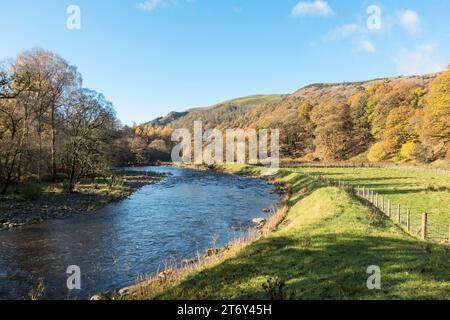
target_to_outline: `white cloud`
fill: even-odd
[[[157,8],[160,7],[166,7],[175,4],[175,1],[177,0],[146,0],[146,1],[138,3],[138,6],[139,10],[144,11],[152,11]]]
[[[365,51],[369,53],[372,53],[376,52],[376,49],[374,45],[368,40],[361,40],[359,44],[359,49]]]
[[[329,16],[334,14],[334,13],[333,9],[329,6],[327,1],[319,0],[315,0],[312,2],[299,2],[292,10],[291,14],[294,16],[310,15],[317,16]]]
[[[405,75],[413,75],[431,73],[438,72],[446,69],[446,62],[440,56],[434,44],[425,44],[413,50],[408,50],[404,48],[394,57],[394,61],[398,74]]]
[[[417,12],[410,10],[403,10],[398,12],[397,11],[398,18],[399,16],[401,26],[409,33],[412,34],[417,34],[421,32],[421,24],[419,15]]]

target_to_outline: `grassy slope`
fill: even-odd
[[[207,107],[201,108],[203,107],[189,109],[185,112],[189,112],[198,111],[198,112],[207,111],[219,107],[226,105],[230,105],[249,106],[247,107],[255,106],[263,104],[275,104],[280,102],[285,96],[281,94],[271,94],[267,95],[257,95],[242,97],[226,101]]]
[[[408,236],[390,221],[372,212],[346,193],[339,189],[323,187],[303,176],[282,171],[278,178],[294,185],[291,201],[292,207],[285,221],[277,231],[243,249],[238,255],[229,259],[222,263],[210,266],[182,281],[157,298],[166,299],[226,299],[269,298],[268,291],[262,288],[269,278],[279,277],[286,285],[283,290],[286,297],[291,296],[296,299],[336,299],[425,298],[450,298],[450,271],[447,266],[450,261],[449,247],[421,242]],[[377,265],[381,267],[382,277],[382,290],[369,291],[366,286],[367,277],[366,268],[370,265]],[[243,169],[238,166],[226,168],[233,172],[260,173],[261,169]]]
[[[399,203],[405,208],[411,209],[413,231],[417,232],[420,227],[421,214],[425,212],[429,213],[429,233],[432,238],[437,239],[447,239],[450,222],[450,211],[449,207],[450,199],[450,176],[428,172],[412,170],[369,168],[306,168],[301,170],[315,173],[327,176],[331,178],[343,180],[355,185],[364,185],[391,200],[395,205]]]

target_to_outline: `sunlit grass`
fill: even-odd
[[[428,172],[412,170],[370,168],[302,168],[298,170],[306,172],[323,175],[330,178],[342,180],[354,185],[366,186],[381,195],[392,201],[395,209],[397,204],[401,204],[402,214],[406,215],[406,209],[411,209],[411,214],[412,226],[415,234],[420,227],[420,222],[422,213],[428,213],[429,231],[430,237],[443,240],[447,239],[450,222],[450,176],[443,174],[437,174],[432,171]]]
[[[284,221],[275,231],[227,256],[214,264],[206,264],[194,272],[181,276],[160,290],[154,290],[137,298],[142,299],[270,299],[277,292],[276,298],[283,299],[450,299],[450,272],[448,265],[450,258],[450,248],[446,246],[420,241],[410,236],[379,212],[364,205],[352,195],[338,188],[327,187],[309,177],[281,169],[277,174],[277,180],[290,183],[292,194],[289,200],[290,208]],[[368,276],[366,270],[369,265],[379,265],[382,273],[382,290],[368,290],[366,283]],[[226,166],[229,172],[259,174],[262,168],[252,168],[236,165]]]

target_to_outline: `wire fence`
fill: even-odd
[[[291,169],[287,171],[304,174],[326,185],[340,188],[346,191],[355,194],[360,200],[364,200],[384,214],[411,235],[419,238],[423,240],[431,241],[450,245],[450,226],[440,222],[434,217],[425,212],[415,212],[406,206],[399,203],[395,203],[386,196],[378,193],[366,186],[362,185],[355,185],[345,181],[328,177],[315,173],[305,172],[298,169]]]
[[[444,175],[450,176],[450,170],[439,168],[435,168],[416,166],[386,163],[338,163],[315,163],[295,161],[283,161],[280,165],[281,168],[337,168],[369,168],[388,169],[392,169],[406,171],[411,171],[422,172],[430,174],[440,175]]]

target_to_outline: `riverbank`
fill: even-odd
[[[103,293],[93,296],[90,300],[116,300],[139,299],[142,297],[152,296],[177,282],[210,266],[218,264],[236,255],[243,249],[253,243],[263,238],[278,228],[285,218],[289,208],[287,203],[290,198],[292,186],[289,182],[280,180],[273,176],[273,172],[278,170],[268,169],[261,167],[245,167],[246,169],[237,171],[234,169],[243,166],[230,164],[219,166],[210,166],[184,165],[171,166],[190,170],[203,171],[214,171],[240,175],[256,179],[261,179],[266,181],[274,186],[272,193],[278,194],[281,198],[277,210],[270,216],[266,219],[261,218],[253,219],[254,226],[249,229],[246,234],[232,241],[222,248],[210,248],[203,254],[198,253],[194,259],[184,261],[181,267],[174,265],[167,266],[165,270],[153,276],[143,277],[139,278],[136,284],[117,290]],[[169,166],[169,164],[160,163],[159,166]]]
[[[217,169],[233,173],[258,176],[265,175],[280,183],[287,183],[293,186],[286,202],[286,211],[273,229],[257,238],[238,240],[212,257],[199,259],[198,264],[179,270],[170,268],[155,277],[144,279],[135,286],[121,291],[116,299],[306,299],[450,299],[450,272],[447,266],[450,258],[450,251],[447,246],[420,241],[410,236],[380,212],[361,202],[353,195],[341,189],[327,186],[308,176],[283,170],[274,172],[264,168],[226,165]],[[382,283],[380,290],[369,290],[367,286],[367,268],[373,265],[379,266],[382,272]]]
[[[93,214],[99,209],[110,203],[123,200],[142,187],[159,181],[165,177],[155,172],[127,171],[123,170],[121,171],[115,171],[114,176],[104,179],[85,179],[78,184],[74,192],[70,193],[64,191],[64,187],[62,183],[46,183],[36,184],[23,188],[19,188],[13,193],[6,195],[0,197],[0,231],[40,222],[48,219],[61,218],[65,218],[79,214]]]

